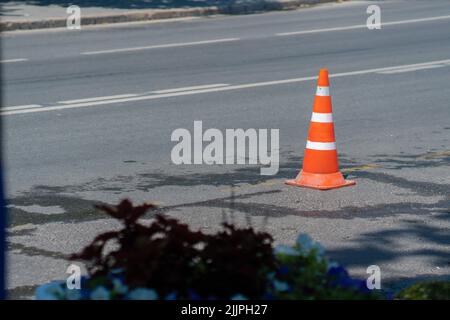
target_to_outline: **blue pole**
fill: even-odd
[[[3,147],[2,149],[3,141],[3,124],[0,119],[0,300],[6,300],[6,247],[7,249],[6,238],[7,217],[6,202],[4,197],[3,176]],[[2,90],[0,90],[0,102],[3,102]],[[2,52],[0,49],[0,56]],[[3,81],[2,86],[3,88]]]
[[[7,217],[6,202],[4,197],[3,172],[3,147],[2,149],[3,141],[3,123],[0,119],[0,300],[6,300],[7,296],[6,291],[6,251],[7,247],[6,238]],[[0,90],[0,102],[3,102],[2,90]],[[1,75],[0,76],[0,80],[2,80]],[[0,55],[2,52],[0,49]],[[3,82],[2,85],[3,88]]]
[[[1,163],[1,158],[0,161],[0,300],[6,300],[6,236],[7,216],[6,205],[4,197],[3,188],[3,167]]]

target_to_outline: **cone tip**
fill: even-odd
[[[327,77],[328,75],[328,69],[324,68],[320,69],[319,73],[319,77]]]
[[[320,69],[319,74],[318,81],[318,85],[321,86],[329,86],[328,73],[328,69],[324,68],[322,69]]]

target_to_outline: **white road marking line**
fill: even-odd
[[[341,31],[347,30],[367,28],[365,24],[357,25],[339,27],[307,30],[289,32],[277,33],[276,36],[285,36],[298,35],[316,33],[326,32]],[[443,16],[439,16],[424,18],[413,19],[396,21],[386,22],[382,22],[381,25],[383,27],[385,26],[398,25],[416,23],[432,21],[443,20],[450,19],[450,15]]]
[[[424,63],[413,64],[407,65],[396,66],[380,68],[369,69],[365,70],[357,71],[346,72],[337,74],[333,74],[329,75],[330,79],[332,77],[338,77],[355,75],[371,73],[377,73],[385,71],[401,69],[406,68],[413,68],[421,66],[435,65],[440,64],[446,64],[450,63],[450,59],[446,59],[448,60],[442,60],[432,61]]]
[[[380,74],[393,74],[398,73],[411,72],[419,70],[427,69],[438,68],[444,67],[444,65],[431,65],[427,66],[422,66],[411,68],[406,68],[390,70],[389,71],[377,72]]]
[[[39,108],[42,107],[41,105],[33,104],[29,105],[21,105],[17,106],[3,107],[0,109],[3,111],[20,110],[25,109]]]
[[[241,38],[225,38],[223,39],[219,39],[200,41],[195,42],[177,43],[154,45],[138,47],[123,48],[117,49],[105,50],[93,51],[83,52],[80,54],[89,55],[103,54],[110,53],[125,52],[145,50],[152,49],[167,48],[187,46],[192,46],[206,44],[237,41]]]
[[[84,99],[68,100],[62,101],[58,101],[58,103],[66,104],[70,104],[95,101],[108,100],[120,98],[125,98],[134,97],[138,95],[136,94],[124,94],[120,95],[117,95],[105,96],[89,98]]]
[[[19,58],[17,59],[12,59],[0,60],[0,63],[8,63],[19,62],[28,61],[28,59],[23,58]]]
[[[203,85],[195,86],[185,87],[170,89],[153,91],[150,93],[160,94],[185,91],[190,91],[199,89],[203,89],[219,87],[229,86],[229,84],[212,84],[210,85]]]
[[[128,102],[137,101],[141,101],[172,97],[183,96],[205,93],[221,92],[228,91],[276,85],[295,83],[316,80],[318,76],[309,76],[311,77],[306,77],[260,82],[237,85],[196,90],[167,93],[163,94],[145,95],[127,98],[81,103],[69,105],[60,105],[44,107],[37,109],[29,109],[12,111],[0,112],[1,116],[20,114],[68,109],[79,108]],[[450,59],[445,60],[441,60],[415,64],[377,68],[354,71],[331,74],[328,76],[332,78],[367,74],[403,68],[411,68],[428,65],[445,64],[450,63]]]
[[[383,68],[386,70],[399,70],[407,68],[418,68],[423,66],[438,65],[445,65],[449,64],[450,66],[450,60],[442,60],[438,61],[434,61],[422,63],[413,64],[409,65],[401,65],[399,66]]]
[[[289,32],[277,33],[274,35],[279,36],[285,36],[298,35],[316,33],[329,32],[336,31],[340,31],[356,29],[360,29],[364,27],[366,28],[366,25],[355,25],[351,26],[338,27],[330,28],[318,29],[306,30]]]

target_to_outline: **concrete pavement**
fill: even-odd
[[[363,25],[367,17],[364,9],[373,1],[315,8],[289,12],[110,28],[96,28],[80,32],[48,32],[8,33],[2,35],[3,55],[3,78],[3,111],[7,189],[11,218],[10,287],[15,297],[27,297],[36,284],[66,276],[64,255],[78,250],[98,232],[115,226],[92,210],[92,204],[100,202],[114,203],[127,196],[136,202],[157,200],[165,212],[206,231],[216,230],[230,206],[235,209],[234,220],[246,225],[248,217],[256,227],[268,230],[279,243],[292,243],[299,232],[305,232],[324,244],[332,257],[349,266],[353,275],[364,276],[367,265],[379,264],[384,281],[416,279],[422,277],[449,277],[449,242],[449,146],[450,132],[448,105],[450,94],[444,84],[450,81],[450,47],[446,31],[450,26],[448,1],[380,2],[383,22],[403,22],[384,26],[381,31],[345,27]],[[273,177],[259,176],[259,166],[175,166],[170,162],[171,132],[177,128],[193,129],[193,120],[203,120],[204,128],[280,128],[280,172]],[[346,174],[357,180],[358,186],[324,192],[284,186],[284,179],[294,177],[300,167],[315,88],[313,78],[323,66],[329,68],[340,164]],[[224,86],[208,89],[189,89],[177,94],[159,94],[154,91],[216,84]],[[233,201],[229,196],[233,185],[236,197]],[[304,33],[293,35],[282,35],[296,30]]]

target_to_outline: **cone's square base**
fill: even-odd
[[[350,180],[345,180],[341,172],[322,174],[312,173],[301,171],[295,179],[285,181],[286,184],[291,186],[304,187],[322,190],[326,190],[338,188],[348,186],[355,185],[357,182]]]

